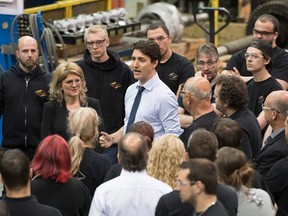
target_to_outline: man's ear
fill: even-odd
[[[264,59],[264,65],[268,65],[271,61],[271,58],[267,58],[269,59]]]
[[[152,62],[154,70],[155,68],[156,70],[157,65],[158,67],[159,61],[160,60],[156,60]]]

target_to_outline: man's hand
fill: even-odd
[[[99,139],[99,144],[100,142],[101,147],[105,148],[109,148],[114,142],[114,137],[105,132],[101,132],[101,135]]]

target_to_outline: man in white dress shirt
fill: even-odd
[[[142,135],[138,133],[132,133],[130,132],[123,136],[118,144],[118,159],[123,168],[120,176],[102,184],[96,189],[90,209],[89,216],[98,216],[102,215],[109,216],[141,216],[154,215],[156,206],[160,197],[165,194],[171,192],[172,188],[168,185],[154,178],[147,175],[146,170],[148,155],[147,143]]]
[[[133,44],[133,50],[131,58],[131,67],[135,78],[137,82],[129,86],[125,95],[125,111],[124,126],[113,134],[109,134],[105,132],[101,132],[100,143],[102,147],[109,148],[113,143],[117,143],[129,128],[129,121],[131,116],[134,103],[139,88],[144,88],[138,108],[135,117],[134,122],[145,121],[149,123],[153,128],[155,133],[154,138],[155,139],[165,134],[172,134],[178,136],[183,132],[180,125],[178,110],[178,105],[175,95],[163,81],[161,81],[157,73],[156,68],[161,57],[160,47],[152,40],[141,40]]]

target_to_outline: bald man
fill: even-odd
[[[190,113],[193,118],[193,123],[187,128],[185,130],[179,137],[183,142],[186,147],[189,138],[192,132],[198,128],[206,128],[208,131],[212,128],[214,121],[217,115],[214,111],[213,107],[211,104],[211,87],[210,83],[206,78],[202,77],[193,77],[188,79],[185,83],[183,88],[179,95],[183,98],[183,104],[186,110]]]
[[[278,90],[280,91],[275,91],[269,94],[266,99],[262,108],[264,112],[265,119],[272,128],[274,130],[271,134],[264,143],[264,144],[260,152],[255,161],[255,167],[264,177],[273,165],[279,160],[287,156],[288,156],[288,146],[285,139],[285,123],[287,115],[288,105],[288,92],[284,90]]]
[[[156,206],[161,196],[172,191],[172,188],[168,185],[152,177],[148,176],[146,170],[148,155],[148,149],[147,142],[144,137],[139,133],[133,132],[129,132],[120,139],[118,146],[118,159],[122,167],[121,175],[100,185],[96,190],[90,208],[89,216],[101,215],[103,216],[150,215],[154,215]]]
[[[39,53],[36,40],[29,36],[24,36],[19,38],[16,51],[16,55],[18,62],[8,70],[2,73],[0,77],[0,115],[3,115],[3,140],[2,145],[6,148],[18,148],[25,152],[31,160],[40,141],[40,133],[43,105],[47,100],[48,87],[50,80],[50,74],[43,71],[37,63],[38,55]]]

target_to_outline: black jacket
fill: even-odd
[[[124,99],[127,88],[134,82],[133,74],[128,65],[120,61],[120,58],[116,54],[112,52],[107,50],[109,58],[106,62],[100,63],[93,62],[91,59],[91,56],[88,50],[84,54],[84,59],[77,62],[77,63],[82,69],[84,73],[88,91],[87,92],[87,96],[95,98],[99,100],[102,112],[106,130],[108,133],[112,133],[116,131],[123,126],[124,122],[125,113],[124,104]]]
[[[3,146],[9,148],[31,148],[36,149],[40,141],[40,132],[43,106],[47,99],[47,94],[51,77],[51,74],[45,72],[37,65],[35,69],[31,73],[27,74],[20,68],[19,64],[14,65],[7,71],[3,72],[0,77],[0,114],[3,115]]]
[[[54,100],[45,103],[44,106],[42,121],[41,130],[41,139],[43,139],[47,136],[53,134],[57,134],[61,136],[68,142],[70,138],[69,134],[67,131],[67,126],[68,122],[67,120],[68,116],[68,112],[64,101],[62,104]],[[104,130],[105,128],[104,123],[105,122],[101,120],[102,118],[102,112],[99,103],[100,102],[96,99],[87,97],[87,103],[89,104],[86,106],[95,109],[101,121],[101,123],[99,126],[99,131]]]
[[[255,161],[255,169],[265,178],[266,175],[272,166],[278,161],[288,156],[288,145],[286,144],[285,135],[285,131],[283,130],[273,138],[269,140],[261,150]]]

